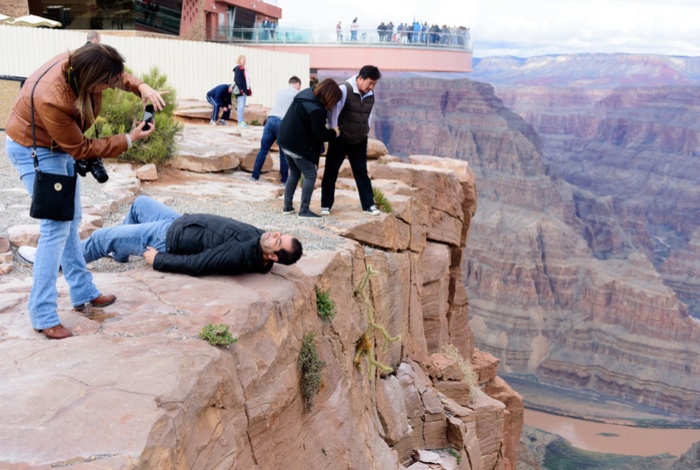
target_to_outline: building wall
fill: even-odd
[[[107,31],[101,31],[102,42],[113,46],[125,57],[127,66],[137,75],[148,72],[154,66],[167,75],[169,83],[176,89],[179,99],[195,99],[204,101],[207,91],[219,84],[233,82],[232,69],[239,54],[246,54],[253,95],[248,98],[247,103],[271,107],[277,91],[287,85],[290,76],[295,75],[301,78],[303,84],[309,83],[309,59],[307,55],[242,47],[233,45],[184,40],[175,38],[144,37],[124,32],[124,35],[112,35]],[[0,25],[0,75],[26,77],[42,64],[58,54],[83,45],[85,41],[85,31],[42,29]]]
[[[14,18],[22,16],[29,14],[29,8],[27,0],[0,0],[0,13]]]

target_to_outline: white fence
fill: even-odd
[[[153,66],[168,76],[168,82],[176,89],[179,99],[195,99],[204,101],[206,93],[216,85],[232,82],[236,58],[241,54],[246,56],[253,95],[246,102],[271,107],[276,92],[287,84],[289,77],[296,75],[301,79],[303,85],[309,83],[309,56],[301,54],[276,52],[233,45],[165,38],[142,37],[133,35],[111,35],[109,31],[100,31],[102,43],[112,45],[125,57],[127,66],[137,75],[148,72]],[[27,77],[42,64],[59,53],[79,47],[86,42],[86,31],[42,29],[0,25],[0,75]]]

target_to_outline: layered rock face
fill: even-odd
[[[479,210],[472,220],[463,266],[470,306],[470,324],[477,346],[499,358],[505,371],[531,375],[550,383],[622,397],[685,416],[700,417],[700,384],[698,361],[700,330],[671,281],[689,291],[695,288],[693,271],[683,271],[699,262],[690,256],[697,245],[693,222],[684,230],[681,213],[689,214],[696,198],[693,145],[696,125],[690,118],[693,112],[680,112],[682,99],[662,99],[659,94],[628,90],[577,89],[570,94],[535,82],[529,95],[501,86],[506,96],[502,102],[490,85],[463,79],[422,78],[383,78],[375,131],[393,153],[453,155],[468,161],[479,182]],[[645,105],[624,126],[620,109],[625,102],[631,111],[643,96]],[[643,144],[671,142],[674,155],[658,159],[660,152]],[[655,244],[674,245],[685,250],[670,256],[655,255]],[[617,142],[616,153],[606,153],[606,143]],[[600,181],[601,191],[582,184]],[[667,112],[654,121],[661,109],[676,109],[675,114]],[[568,115],[555,112],[564,108],[572,110]],[[604,135],[600,142],[590,140]],[[628,193],[623,201],[617,195]]]
[[[476,209],[475,177],[465,162],[432,157],[415,157],[407,164],[388,157],[370,168],[375,183],[392,201],[393,212],[376,217],[339,214],[324,222],[325,230],[311,226],[307,229],[318,237],[334,236],[335,251],[308,251],[294,267],[276,265],[268,275],[194,277],[160,273],[144,267],[120,273],[95,273],[96,282],[106,291],[120,293],[117,305],[85,315],[70,310],[66,284],[59,283],[60,318],[77,336],[61,341],[44,341],[30,329],[24,310],[31,279],[6,280],[0,284],[0,374],[4,377],[0,400],[5,406],[0,418],[0,466],[28,468],[77,465],[81,468],[391,469],[412,463],[415,449],[454,449],[461,459],[450,469],[514,469],[523,416],[522,399],[496,376],[498,359],[474,350],[467,322],[467,298],[460,268],[470,221]],[[304,380],[297,364],[304,335],[315,334],[314,344],[325,366],[320,390],[309,413],[299,387]],[[216,348],[196,338],[204,324],[228,324],[238,341],[227,348]],[[249,194],[226,179],[208,176],[206,180],[212,191],[224,185],[243,204],[256,204]],[[318,316],[316,291],[328,292],[337,314],[328,324]],[[460,365],[466,358],[478,376],[469,382]],[[386,342],[380,331],[401,336],[396,342]],[[356,354],[364,336],[370,353]],[[371,361],[385,365],[391,373],[379,373]],[[442,352],[448,343],[456,346],[456,356]],[[342,207],[344,195],[340,189],[336,204]]]

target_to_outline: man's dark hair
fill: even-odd
[[[277,262],[281,264],[287,265],[291,265],[297,262],[301,257],[303,253],[303,248],[301,242],[296,238],[292,238],[291,242],[292,248],[290,252],[285,249],[280,249],[275,253],[278,258]]]
[[[358,74],[359,77],[364,79],[368,79],[368,78],[372,80],[377,81],[381,78],[381,73],[377,67],[372,65],[364,65],[360,70]]]
[[[301,82],[300,78],[296,76],[292,76],[289,80],[288,82],[290,85],[297,84],[301,84]]]

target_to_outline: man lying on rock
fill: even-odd
[[[140,196],[134,201],[127,216],[122,225],[97,230],[81,244],[86,263],[109,255],[119,262],[127,262],[130,255],[143,256],[148,264],[158,271],[188,274],[194,276],[212,274],[232,275],[246,273],[268,273],[275,262],[287,265],[294,264],[302,256],[302,246],[299,240],[289,235],[278,232],[265,232],[251,225],[225,217],[207,214],[187,214],[182,216],[166,206],[146,196]]]

